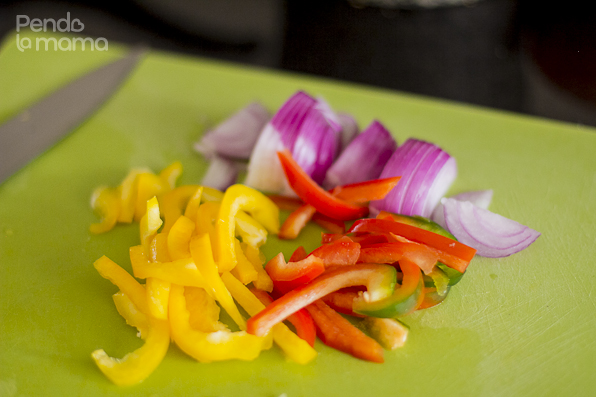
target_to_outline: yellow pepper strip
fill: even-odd
[[[152,263],[146,257],[143,246],[138,246],[134,246],[129,248],[131,262],[134,276],[141,279],[152,277],[157,278],[175,284],[205,288],[211,293],[211,289],[206,280],[197,268],[192,258],[185,258],[175,261],[159,263],[161,262]]]
[[[188,204],[190,199],[196,194],[197,190],[202,187],[201,202],[207,202],[220,201],[223,197],[223,193],[215,189],[198,185],[185,185],[176,188],[164,194],[160,199],[160,203],[165,222],[163,232],[167,233],[178,218],[182,215],[184,210]]]
[[[284,352],[289,359],[301,364],[305,364],[313,360],[317,356],[317,352],[304,340],[299,337],[293,332],[283,323],[278,323],[272,329],[273,340]],[[227,272],[222,274],[222,280],[236,301],[252,316],[263,310],[265,307],[253,293],[230,273]]]
[[[195,228],[195,222],[191,220],[183,215],[181,215],[174,224],[170,230],[167,237],[167,244],[170,257],[174,260],[190,257],[189,246],[189,242]]]
[[[147,305],[145,288],[134,279],[128,272],[104,255],[94,262],[94,266],[101,276],[109,280],[114,284],[119,287],[122,292],[128,296],[136,307],[143,313],[148,314],[149,310]],[[139,246],[143,251],[144,251],[143,247]]]
[[[222,281],[218,272],[217,266],[213,260],[212,251],[209,235],[204,233],[192,238],[190,242],[190,251],[193,259],[197,267],[212,289],[215,297],[222,307],[230,316],[242,331],[246,329],[246,322],[240,313],[230,293],[227,289]]]
[[[220,311],[220,307],[216,302],[214,298],[207,293],[203,288],[191,287],[184,287],[184,294],[186,301],[186,306],[189,313],[189,321],[191,328],[195,329],[202,332],[213,332],[217,331],[228,330],[228,327],[223,323],[219,321]]]
[[[192,220],[196,219],[198,209],[201,203],[201,198],[203,190],[203,186],[199,186],[194,194],[190,197],[185,209],[184,216]]]
[[[196,234],[198,235],[204,233],[209,234],[212,247],[217,247],[217,236],[215,226],[219,212],[220,204],[219,202],[206,202],[201,204],[197,211],[196,218]],[[216,249],[213,249],[213,257],[216,262],[218,261],[218,253]]]
[[[148,316],[149,320],[149,326],[144,345],[120,359],[109,357],[103,349],[92,352],[92,356],[99,369],[114,383],[122,386],[138,384],[148,377],[162,361],[168,349],[170,342],[170,331],[168,322]],[[143,313],[147,314],[147,303],[144,288],[127,272],[104,255],[93,264],[102,277],[106,278],[119,287],[121,291],[129,297],[131,302]]]
[[[163,233],[157,233],[151,242],[149,248],[149,258],[151,262],[170,262],[171,258],[168,251],[167,242],[167,234]]]
[[[120,193],[121,209],[118,219],[118,222],[125,223],[131,223],[133,219],[134,215],[137,192],[137,177],[144,173],[152,173],[147,168],[139,168],[137,169],[132,169],[124,179],[119,186],[118,189]]]
[[[191,328],[189,321],[189,313],[187,309],[184,293],[184,287],[177,285],[173,285],[171,291],[169,313],[172,336],[176,344],[187,354],[199,361],[205,363],[232,359],[253,360],[259,356],[261,350],[270,348],[272,338],[268,335],[264,337],[257,337],[244,331],[232,332],[223,330],[209,333],[199,331]]]
[[[147,207],[145,215],[141,219],[139,228],[140,230],[140,239],[141,243],[145,248],[148,253],[150,250],[150,244],[159,229],[163,223],[160,217],[160,213],[158,201],[155,196],[147,201]]]
[[[128,296],[121,291],[119,291],[113,295],[113,300],[118,312],[125,320],[128,325],[137,328],[138,332],[138,336],[142,339],[146,339],[149,329],[149,320],[146,314],[140,312]]]
[[[238,211],[235,218],[235,234],[241,237],[242,241],[257,247],[259,247],[265,243],[267,238],[267,230],[258,222],[254,218],[243,211]]]
[[[134,220],[138,222],[146,212],[147,205],[147,201],[151,198],[167,192],[170,188],[159,176],[149,173],[142,173],[137,178],[137,194],[134,215]]]
[[[236,184],[228,188],[225,193],[221,204],[216,228],[218,247],[218,256],[219,272],[230,271],[237,263],[234,241],[235,237],[235,228],[236,224],[235,219],[239,211],[243,210],[249,213],[271,233],[278,233],[279,229],[279,209],[270,199],[260,192],[254,189],[240,184]]]
[[[240,242],[235,238],[235,245],[237,260],[237,264],[231,271],[234,276],[241,281],[245,285],[257,280],[258,274],[256,270],[252,264],[247,258],[242,250]]]
[[[150,277],[147,278],[145,287],[147,296],[147,301],[151,315],[156,318],[164,320],[168,320],[168,303],[171,285],[171,283],[158,278]]]
[[[128,386],[138,384],[147,378],[157,367],[161,362],[167,352],[170,342],[170,331],[168,322],[149,317],[150,326],[143,346],[130,353],[126,354],[122,359],[113,358],[108,356],[102,348],[91,353],[92,357],[99,368],[114,384],[121,386]]]
[[[91,224],[89,229],[91,233],[98,234],[106,232],[112,229],[117,222],[120,211],[120,198],[117,189],[114,189],[102,186],[94,190],[91,199],[91,206],[93,210],[101,216],[102,220],[98,223]]]
[[[257,273],[257,277],[256,280],[253,280],[253,285],[258,289],[269,292],[273,291],[273,281],[265,270],[263,266],[265,262],[265,257],[262,253],[258,248],[244,242],[241,243],[241,248],[245,255],[248,260],[250,261]]]
[[[175,188],[177,179],[179,178],[182,173],[183,169],[181,162],[176,161],[164,169],[160,172],[159,176],[169,188],[170,190]]]

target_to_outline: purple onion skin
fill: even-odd
[[[296,140],[292,154],[295,160],[308,175],[317,183],[321,183],[329,167],[334,161],[339,149],[340,139],[339,131],[334,128],[328,121],[323,113],[318,108],[312,108],[303,123]]]
[[[394,152],[397,146],[396,142],[389,132],[380,122],[375,120],[361,133],[352,140],[328,170],[323,185],[327,188],[370,180],[377,179],[380,175],[387,162]]]
[[[301,127],[310,110],[317,104],[316,100],[302,91],[298,91],[284,103],[271,120],[271,124],[280,134],[281,140],[286,148],[292,151]]]

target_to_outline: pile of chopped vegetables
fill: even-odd
[[[354,117],[335,113],[326,102],[298,91],[270,119],[268,111],[258,104],[250,104],[208,133],[194,147],[211,162],[201,185],[175,186],[183,168],[178,161],[157,174],[145,169],[133,169],[116,188],[100,187],[93,193],[91,205],[101,216],[101,221],[90,226],[91,233],[106,233],[118,223],[139,222],[140,245],[130,247],[131,274],[104,256],[94,263],[99,273],[120,288],[113,298],[118,311],[146,343],[121,359],[111,358],[101,349],[91,355],[102,372],[117,385],[131,385],[143,381],[160,364],[172,340],[186,353],[200,362],[236,359],[253,360],[275,342],[289,359],[305,365],[316,357],[315,337],[329,346],[363,360],[383,362],[384,349],[394,349],[404,345],[409,328],[400,321],[404,315],[442,303],[452,287],[460,281],[475,254],[492,257],[508,256],[529,246],[541,233],[487,210],[493,191],[467,192],[451,198],[444,197],[457,174],[455,159],[437,145],[411,138],[399,145],[378,120],[359,133]],[[282,253],[266,259],[260,250],[270,233],[289,240],[297,238],[311,220],[323,228],[320,247],[309,253],[299,245],[287,260]],[[218,319],[222,307],[233,321],[235,330]],[[248,160],[245,184],[237,184],[238,172]],[[289,213],[280,226],[280,209]]]

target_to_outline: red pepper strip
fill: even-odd
[[[320,275],[326,270],[323,262],[319,257],[310,256],[299,261],[286,263],[281,252],[266,264],[265,269],[273,281],[275,288],[284,293],[309,282]]]
[[[292,315],[288,317],[288,321],[294,326],[297,335],[308,343],[313,348],[316,338],[316,328],[313,320],[309,313],[305,309],[301,309]],[[270,305],[275,300],[265,291],[253,288],[251,288],[251,292],[266,306]]]
[[[424,288],[424,298],[420,305],[418,306],[417,310],[426,309],[437,305],[443,302],[446,297],[447,297],[447,293],[441,296],[437,292],[436,288]]]
[[[312,218],[316,211],[314,207],[309,204],[303,204],[291,213],[286,219],[282,225],[279,232],[278,237],[282,239],[294,239],[298,236],[300,232]]]
[[[353,265],[357,262],[360,255],[360,244],[353,242],[350,237],[345,236],[328,244],[323,245],[313,251],[309,256],[315,256],[321,259],[324,263],[325,267]]]
[[[415,263],[423,270],[425,274],[429,274],[433,269],[438,259],[438,255],[423,244],[400,242],[383,243],[368,245],[360,249],[360,256],[357,262],[364,263],[385,263],[390,264],[406,258]]]
[[[247,320],[247,332],[259,336],[265,335],[274,325],[283,321],[290,315],[320,298],[339,289],[351,286],[366,285],[367,291],[363,294],[371,301],[381,300],[393,293],[395,283],[396,269],[388,265],[372,264],[360,264],[358,265],[340,267],[326,272],[309,283],[291,291],[275,301],[264,310]]]
[[[316,211],[312,216],[311,220],[323,228],[332,233],[345,233],[345,225],[343,221],[337,220],[324,215]],[[303,201],[297,198],[290,197],[279,195],[267,195],[280,209],[294,212],[300,209],[301,206],[306,205]]]
[[[397,184],[402,176],[378,179],[335,187],[332,191],[332,194],[341,199],[354,204],[366,203],[370,201],[383,199]]]
[[[358,233],[355,235],[349,236],[354,242],[359,243],[363,247],[367,245],[382,243],[386,243],[390,241],[385,234],[378,234]],[[332,234],[330,233],[322,233],[322,244],[330,243],[339,239],[345,236],[345,234],[341,233]]]
[[[475,249],[451,239],[432,232],[409,225],[384,219],[363,219],[355,222],[347,232],[370,232],[393,233],[404,237],[415,242],[425,244],[437,250],[439,256],[439,260],[446,265],[463,273],[466,269],[469,263],[476,253]]]
[[[362,218],[368,214],[368,207],[364,207],[352,204],[336,197],[322,188],[306,174],[293,158],[289,150],[286,149],[277,153],[289,184],[296,193],[304,202],[312,205],[321,213],[335,219],[342,220],[352,220]]]
[[[352,310],[352,307],[354,299],[358,298],[360,293],[362,292],[362,289],[357,287],[351,287],[336,291],[325,296],[321,300],[327,304],[332,308],[338,312],[341,313],[357,317],[366,317],[362,315],[357,313]]]
[[[353,325],[346,319],[332,309],[323,302],[319,300],[308,306],[307,309],[311,315],[317,326],[318,334],[319,338],[327,345],[351,355],[357,358],[373,362],[380,363],[384,362],[382,346]]]
[[[308,254],[304,248],[303,246],[299,246],[293,253],[290,258],[288,262],[297,262],[301,260],[307,258]]]

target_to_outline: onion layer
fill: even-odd
[[[472,191],[464,192],[454,196],[449,197],[461,201],[468,201],[477,206],[484,209],[488,209],[489,205],[492,200],[493,192],[492,190],[480,190],[476,191]],[[431,220],[442,226],[443,228],[447,228],[445,223],[444,214],[444,208],[441,200],[434,210],[431,216]]]
[[[456,160],[435,144],[415,139],[408,139],[404,144],[397,148],[386,164],[379,178],[384,178],[396,176],[401,176],[401,180],[395,188],[382,200],[371,202],[371,213],[377,213],[382,210],[410,216],[417,215],[429,218],[433,210],[452,184],[457,174]]]
[[[258,138],[260,133],[270,117],[269,112],[260,104],[255,102],[250,104],[231,116],[216,127],[204,135],[194,146],[195,150],[208,158],[218,155],[234,158],[243,159],[248,159]]]
[[[239,172],[239,166],[232,160],[218,156],[212,156],[209,166],[201,182],[202,185],[214,188],[223,191],[235,183]]]
[[[452,198],[443,200],[444,216],[448,230],[461,242],[476,249],[478,255],[486,257],[505,257],[525,249],[539,237],[541,233],[517,222],[477,206],[468,201],[460,201]]]

